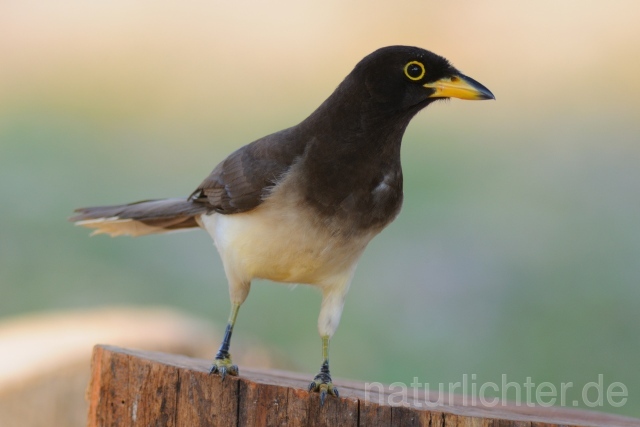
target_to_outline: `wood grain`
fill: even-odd
[[[88,427],[168,426],[172,427],[225,426],[358,426],[483,427],[556,427],[573,426],[640,427],[640,420],[595,412],[569,408],[517,406],[511,403],[494,407],[471,406],[459,395],[436,406],[423,404],[427,399],[436,400],[423,391],[409,391],[409,400],[395,405],[388,386],[383,386],[365,394],[365,383],[352,381],[334,381],[340,389],[341,398],[328,397],[324,406],[320,406],[319,394],[306,392],[306,388],[312,375],[303,375],[285,371],[241,369],[241,377],[226,377],[224,381],[217,375],[208,375],[210,361],[154,352],[132,350],[99,345],[94,348],[92,363],[92,377],[87,393],[90,403]]]

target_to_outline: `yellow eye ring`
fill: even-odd
[[[404,68],[404,72],[407,77],[408,78],[413,81],[417,81],[423,78],[425,74],[425,70],[424,66],[421,62],[417,61],[412,61],[407,63]],[[418,68],[414,67],[417,66]]]

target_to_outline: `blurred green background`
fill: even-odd
[[[629,402],[619,409],[605,405],[601,410],[640,417],[640,111],[640,3],[635,1],[437,2],[328,1],[319,2],[67,1],[4,1],[0,10],[0,316],[113,304],[170,305],[224,324],[228,313],[228,294],[222,266],[209,238],[204,231],[133,239],[88,238],[88,232],[65,221],[75,207],[188,195],[223,157],[241,145],[302,120],[326,98],[359,59],[379,47],[392,44],[418,45],[448,57],[459,69],[491,88],[498,101],[436,103],[415,118],[404,138],[405,205],[399,218],[370,245],[359,265],[331,351],[334,376],[381,382],[455,382],[475,372],[478,384],[508,376],[509,381],[574,382],[567,401],[580,398],[580,387],[603,373],[605,385],[622,381],[629,389]],[[296,370],[315,374],[320,361],[320,343],[315,326],[321,297],[312,289],[257,282],[240,313],[235,334],[255,337],[289,355]]]

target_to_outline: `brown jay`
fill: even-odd
[[[461,73],[442,57],[417,47],[389,46],[378,50],[362,59],[329,97],[308,117],[297,125],[261,138],[235,151],[220,163],[189,197],[144,201],[125,205],[82,208],[70,219],[78,225],[97,229],[93,233],[136,236],[202,227],[212,236],[221,258],[228,281],[232,308],[223,342],[213,362],[212,373],[238,375],[238,367],[232,363],[229,345],[238,310],[248,295],[252,279],[258,278],[287,283],[300,283],[315,286],[323,293],[317,328],[322,340],[322,366],[308,390],[319,391],[323,403],[327,394],[338,395],[329,372],[329,342],[339,323],[345,299],[358,261],[369,241],[393,220],[400,211],[403,197],[400,151],[402,137],[411,119],[422,109],[438,99],[455,98],[471,100],[495,99],[486,87]]]

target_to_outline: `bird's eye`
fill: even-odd
[[[411,61],[405,65],[404,70],[405,75],[411,80],[415,81],[419,80],[423,78],[425,74],[425,70],[424,66],[421,62],[415,61]]]

